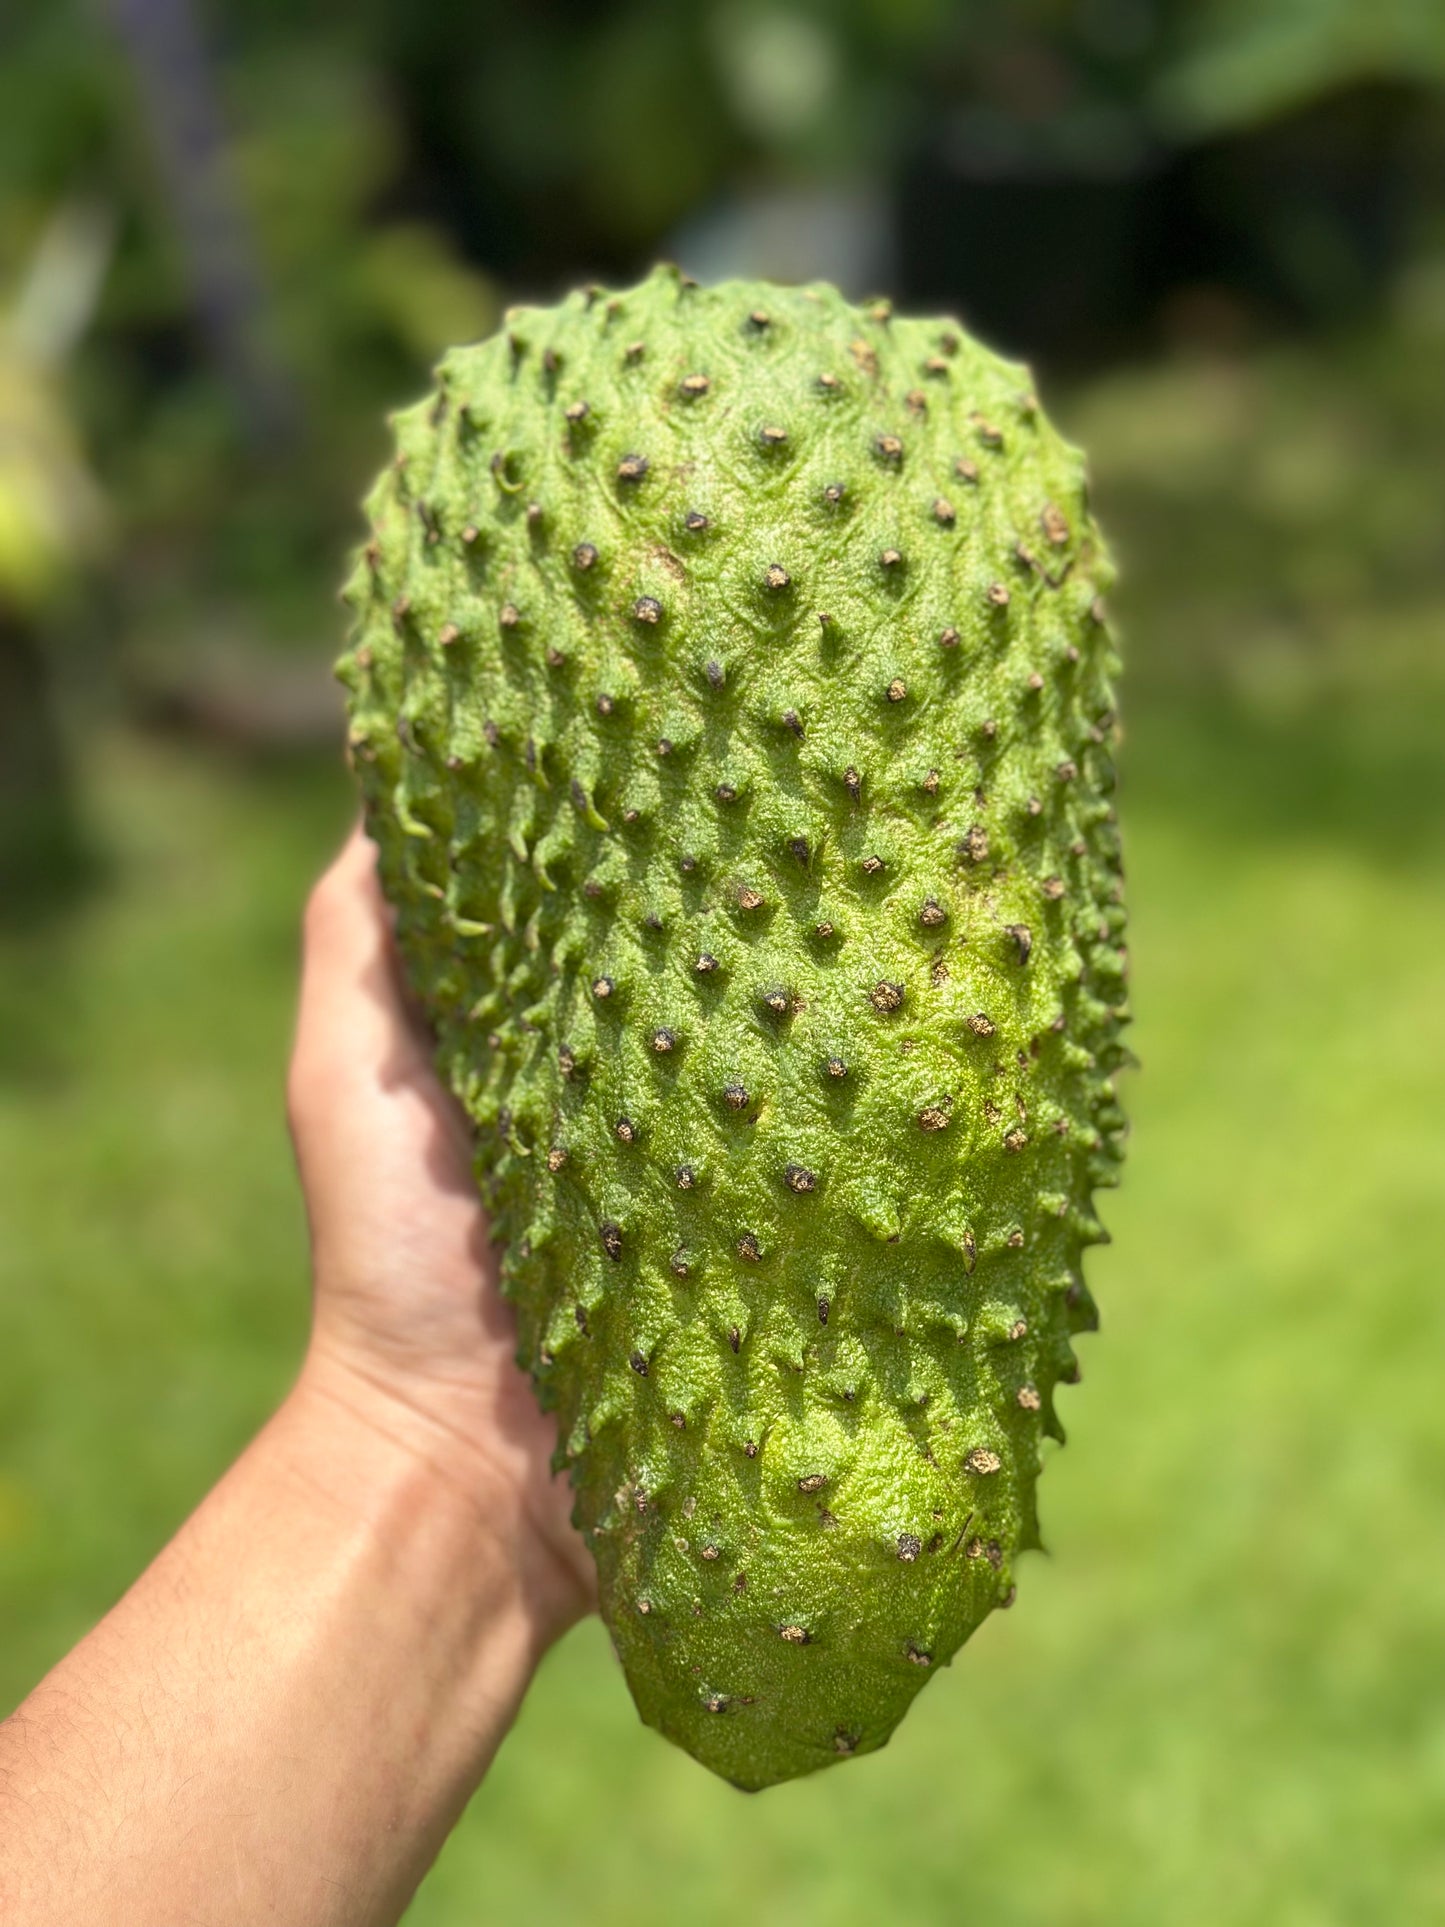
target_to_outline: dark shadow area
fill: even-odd
[[[100,870],[96,852],[80,821],[48,668],[38,639],[22,619],[0,611],[0,935],[27,931],[68,910],[96,883]]]

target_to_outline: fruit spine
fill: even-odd
[[[882,1744],[925,1679],[1013,1589],[1016,1554],[1037,1542],[1033,1489],[1058,1381],[1075,1376],[1070,1336],[1094,1322],[1080,1255],[1102,1236],[1091,1191],[1115,1180],[1124,1124],[1113,1090],[1124,1001],[1120,860],[1112,803],[1113,657],[1101,595],[1111,573],[1086,504],[1081,462],[1043,418],[1026,376],[944,324],[851,307],[831,287],[699,286],[661,269],[628,293],[585,290],[551,310],[514,310],[502,335],[445,357],[434,397],[396,418],[397,455],[368,500],[373,532],[352,578],[351,745],[409,973],[436,1031],[441,1068],[477,1127],[477,1175],[498,1234],[524,1362],[559,1428],[608,1623],[643,1717],[730,1780],[756,1788]]]

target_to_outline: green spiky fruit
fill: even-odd
[[[1081,462],[1042,417],[1025,376],[946,325],[853,308],[829,287],[699,286],[661,269],[635,290],[511,313],[505,334],[445,358],[435,396],[396,419],[398,453],[368,501],[374,531],[352,579],[351,743],[406,963],[439,1040],[440,1064],[477,1127],[477,1175],[497,1228],[524,1361],[559,1428],[608,1623],[643,1717],[729,1780],[753,1789],[882,1745],[922,1683],[1013,1590],[1016,1554],[1036,1543],[1034,1486],[1058,1380],[1074,1376],[1070,1336],[1093,1321],[1080,1253],[1102,1237],[1090,1194],[1115,1176],[1123,1125],[1113,1088],[1124,1002],[1120,857],[1111,802],[1112,656],[1100,594],[1111,573],[1086,505]]]

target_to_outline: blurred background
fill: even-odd
[[[1092,1279],[1105,1316],[1041,1497],[1049,1550],[879,1756],[748,1801],[642,1730],[596,1625],[566,1641],[409,1918],[434,1927],[491,1919],[812,1927],[873,1917],[1012,1926],[1399,1923],[1445,1914],[1445,536],[1445,11],[1438,0],[693,0],[9,0],[0,16],[0,1707],[7,1708],[118,1593],[268,1412],[294,1369],[305,1326],[305,1242],[281,1106],[301,898],[352,809],[328,667],[342,635],[334,596],[391,406],[415,396],[442,347],[489,331],[506,303],[677,258],[695,274],[821,275],[964,321],[1036,367],[1049,407],[1091,452],[1097,496],[1128,573],[1116,603],[1129,652],[1123,801],[1135,916],[1135,1145]]]

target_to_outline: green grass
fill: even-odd
[[[596,1625],[565,1641],[409,1918],[420,1927],[535,1919],[633,1927],[831,1927],[870,1917],[1022,1927],[1311,1927],[1437,1919],[1445,1909],[1445,1301],[1438,1276],[1445,1245],[1445,780],[1438,656],[1445,585],[1390,545],[1416,540],[1408,515],[1374,523],[1346,610],[1317,603],[1323,483],[1240,509],[1219,435],[1267,466],[1250,413],[1198,425],[1192,479],[1152,475],[1129,436],[1139,412],[1207,407],[1190,370],[1139,377],[1086,399],[1117,527],[1139,555],[1127,618],[1138,644],[1125,785],[1140,1074],[1126,1092],[1136,1128],[1124,1188],[1105,1205],[1116,1240],[1091,1269],[1105,1330],[1082,1345],[1084,1383],[1063,1400],[1072,1442],[1050,1462],[1041,1497],[1049,1556],[1026,1561],[1016,1610],[995,1617],[927,1691],[886,1752],[749,1800],[640,1729]],[[304,1330],[305,1247],[280,1111],[300,900],[349,808],[341,778],[311,765],[242,766],[119,734],[90,746],[86,802],[106,867],[71,916],[0,940],[0,1699],[9,1704],[125,1584],[283,1390]],[[1347,358],[1317,371],[1364,439],[1363,476],[1396,463],[1392,405]],[[1327,440],[1302,360],[1250,372],[1287,433],[1291,405]],[[1379,603],[1390,643],[1372,669],[1344,648]],[[1200,519],[1234,557],[1224,578],[1185,539]],[[1170,653],[1175,609],[1211,646]],[[1285,502],[1283,532],[1253,529],[1271,500]],[[1418,456],[1417,485],[1438,484],[1439,456]],[[1259,674],[1253,644],[1289,663]]]

